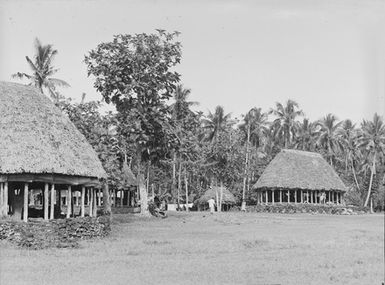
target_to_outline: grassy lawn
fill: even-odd
[[[81,249],[55,249],[36,251],[17,248],[5,242],[1,242],[0,265],[0,284],[105,284],[109,285],[122,284],[325,284],[381,284],[384,280],[384,214],[349,216],[297,214],[291,215],[246,213],[217,213],[212,216],[204,212],[188,213],[171,213],[168,219],[142,218],[131,215],[115,215],[112,233],[108,238],[82,242]]]

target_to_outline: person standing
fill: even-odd
[[[212,214],[214,214],[215,206],[215,200],[212,198],[207,201],[209,205],[211,215]]]

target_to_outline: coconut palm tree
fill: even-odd
[[[356,164],[360,157],[360,150],[358,146],[358,142],[357,138],[358,136],[358,132],[355,128],[355,124],[353,124],[351,120],[348,119],[343,122],[341,127],[338,131],[338,135],[340,139],[342,146],[342,155],[344,156],[345,166],[346,172],[349,167],[352,171],[353,176],[358,190],[360,190],[359,184],[357,179],[356,170]]]
[[[371,161],[371,172],[369,186],[366,199],[364,205],[367,206],[370,198],[372,188],[373,178],[375,174],[376,170],[376,165],[381,162],[384,158],[385,154],[385,125],[382,118],[376,113],[373,118],[373,121],[368,121],[364,120],[361,125],[362,133],[360,137],[359,144],[363,149],[367,151],[367,156]]]
[[[302,123],[299,124],[297,129],[296,132],[294,148],[299,149],[306,151],[314,151],[316,140],[316,124],[310,121],[309,119],[305,118]]]
[[[22,79],[26,78],[30,81],[30,85],[36,86],[43,94],[43,88],[49,91],[50,96],[54,101],[58,101],[60,97],[59,93],[56,91],[56,87],[69,87],[69,84],[63,80],[51,77],[54,74],[59,70],[54,68],[52,63],[54,58],[58,53],[56,49],[54,49],[52,45],[42,45],[40,41],[36,37],[35,42],[35,54],[33,59],[30,59],[27,55],[26,58],[27,62],[32,70],[32,74],[22,73],[24,72],[18,72],[12,75],[13,78],[17,78]]]
[[[210,110],[206,118],[202,120],[203,126],[203,127],[206,131],[206,140],[211,142],[215,142],[216,141],[219,134],[225,131],[227,127],[231,126],[235,122],[230,119],[231,117],[231,113],[225,114],[224,108],[221,106],[217,106],[215,110],[215,113],[211,113]]]
[[[179,121],[186,117],[188,115],[192,113],[190,109],[190,107],[200,104],[197,102],[193,102],[187,101],[188,98],[191,93],[191,89],[185,88],[184,88],[182,84],[178,84],[180,85],[177,85],[174,94],[174,99],[175,103],[171,104],[172,114],[174,120]]]
[[[298,110],[299,106],[297,102],[289,99],[284,106],[278,102],[276,104],[276,108],[269,111],[273,114],[277,117],[274,121],[273,126],[275,135],[278,139],[282,141],[285,148],[289,147],[293,140],[295,135],[295,132],[298,126],[298,122],[296,120],[298,116],[302,116],[303,114],[302,110]]]
[[[245,145],[245,163],[243,184],[242,199],[242,210],[245,210],[246,205],[245,198],[246,188],[246,184],[248,179],[249,153],[249,148],[251,140],[257,148],[261,145],[261,141],[264,135],[268,131],[267,124],[267,114],[262,112],[260,108],[252,108],[245,116],[243,124],[240,125],[240,130],[246,133],[246,137],[247,137]]]
[[[342,122],[337,122],[337,117],[332,114],[327,114],[325,117],[317,122],[317,126],[319,127],[318,135],[318,139],[316,145],[325,151],[331,165],[333,165],[333,159],[338,151],[342,149],[342,145],[339,139],[338,135],[338,131]]]

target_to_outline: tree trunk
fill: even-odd
[[[180,199],[181,183],[181,174],[182,164],[179,158],[178,178],[178,182],[177,197],[177,207],[180,208]]]
[[[187,174],[187,170],[185,167],[184,176],[185,183],[186,199],[186,210],[188,213],[189,209],[188,204],[189,203],[188,194],[188,183]]]
[[[377,154],[374,154],[372,167],[371,168],[371,173],[369,187],[367,195],[364,206],[366,207],[368,204],[371,193],[372,184],[375,171],[376,155]]]
[[[246,203],[245,198],[246,186],[248,171],[248,164],[249,150],[250,132],[250,123],[248,124],[247,137],[246,147],[245,162],[244,175],[243,182],[242,201],[241,207],[241,211],[245,211],[246,209]]]
[[[220,213],[222,208],[223,192],[223,183],[224,182],[220,181],[220,197],[219,201],[220,201],[219,205],[220,203],[219,207],[219,211]]]
[[[176,189],[176,152],[174,152],[173,157],[172,167],[173,171],[172,176],[172,187],[171,192],[172,198],[174,201],[175,203]]]
[[[351,163],[352,171],[356,185],[358,190],[360,191],[360,189],[357,178],[353,162],[353,160],[351,160]]]

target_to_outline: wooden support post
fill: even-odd
[[[28,221],[28,202],[29,186],[28,188],[29,184],[27,183],[25,183],[24,186],[24,199],[23,216],[23,221],[26,222]]]
[[[334,203],[334,193],[335,192],[331,191],[331,195],[332,199],[331,198],[333,205]]]
[[[123,207],[123,198],[124,194],[123,190],[120,190],[120,207]]]
[[[268,204],[268,192],[266,189],[265,193],[266,197],[265,198],[265,204]]]
[[[92,188],[93,193],[94,191],[93,198],[94,198],[93,205],[94,203],[93,212],[93,216],[96,217],[97,217],[97,207],[98,209],[96,202],[97,204],[96,197],[97,199],[96,195],[96,192],[94,188]]]
[[[89,197],[90,201],[89,204],[90,202],[89,207],[89,216],[92,217],[93,217],[93,207],[94,209],[93,200],[93,193],[92,188],[89,188]]]
[[[43,204],[44,210],[44,220],[48,220],[49,216],[48,217],[49,211],[48,213],[49,199],[49,184],[47,183],[45,183],[44,194],[44,206]]]
[[[309,189],[307,192],[307,197],[306,200],[308,204],[309,202]]]
[[[287,202],[290,203],[290,190],[287,190]]]
[[[313,203],[313,201],[314,191],[310,191],[311,195],[310,196],[311,201],[310,201],[312,205]]]
[[[51,205],[50,212],[50,219],[54,219],[54,215],[55,199],[55,186],[53,183],[51,186],[51,200],[50,207]]]
[[[274,192],[275,194],[274,190],[271,190],[272,199],[272,203],[274,206],[275,201],[274,200],[275,198],[274,195],[275,197]]]
[[[72,190],[70,184],[67,189],[67,209],[66,218],[70,218],[71,214],[72,198]]]
[[[98,188],[97,193],[98,202],[98,206],[101,206],[101,193],[100,188]]]
[[[296,205],[297,203],[297,190],[294,190],[294,201]]]
[[[282,190],[279,190],[279,199],[281,205],[282,203]]]
[[[57,191],[58,198],[58,202],[59,212],[61,216],[62,210],[61,212],[62,208],[62,196],[61,189]]]
[[[5,213],[4,209],[5,207],[4,194],[4,187],[2,182],[0,182],[0,217],[1,217],[5,216],[4,211]]]
[[[5,216],[7,216],[9,211],[8,198],[8,182],[5,182],[4,185],[4,212]]]
[[[85,186],[82,186],[81,193],[81,217],[84,217],[85,215]]]

